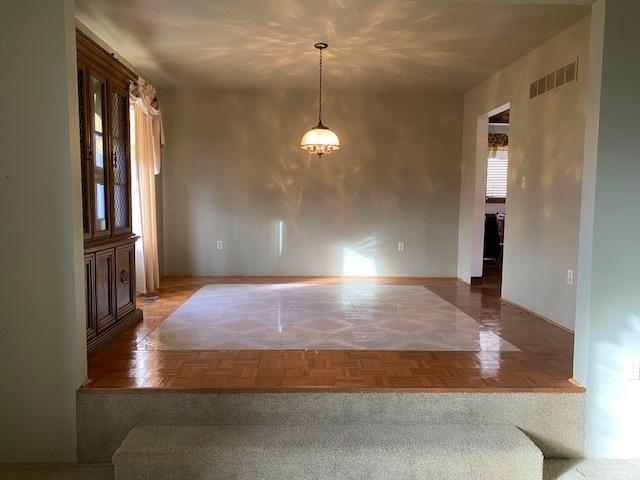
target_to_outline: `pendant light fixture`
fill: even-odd
[[[300,145],[302,149],[320,156],[324,154],[328,154],[340,148],[340,144],[337,135],[328,128],[322,124],[322,51],[328,47],[328,43],[317,43],[313,46],[319,50],[319,120],[318,125],[309,130],[302,138]]]

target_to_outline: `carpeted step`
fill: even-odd
[[[94,391],[80,389],[77,399],[78,458],[81,463],[110,462],[113,454],[134,426],[189,425],[251,425],[372,424],[508,424],[517,426],[538,446],[546,458],[580,458],[584,456],[585,430],[585,393],[529,392],[317,392],[246,392],[242,393],[205,391],[189,392],[166,390],[128,391]]]
[[[338,480],[459,479],[490,480],[538,480],[542,478],[543,457],[541,451],[517,427],[510,425],[408,425],[361,424],[357,425],[222,425],[200,426],[142,426],[133,428],[113,456],[116,480],[176,480],[187,479],[284,480],[291,479]]]

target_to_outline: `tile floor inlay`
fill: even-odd
[[[454,305],[421,285],[395,285],[356,282],[324,285],[300,283],[272,284],[209,284],[202,287],[167,318],[136,347],[140,350],[393,350],[416,351],[520,351],[515,346],[489,330]]]

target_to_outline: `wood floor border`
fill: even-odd
[[[141,393],[210,393],[214,394],[221,393],[229,394],[238,393],[333,393],[449,393],[467,393],[471,394],[502,393],[565,393],[578,394],[585,393],[587,389],[576,382],[569,380],[575,386],[559,387],[507,387],[429,388],[412,387],[400,388],[352,387],[317,387],[311,386],[297,387],[268,387],[224,388],[205,387],[197,388],[182,388],[178,387],[164,388],[109,388],[84,386],[77,390],[78,394],[93,393],[103,394],[116,393],[128,393],[132,394]]]
[[[573,377],[568,379],[568,381],[576,387],[586,392],[586,387],[584,386],[574,378]]]
[[[144,321],[129,328],[115,342],[89,358],[88,377],[92,380],[78,392],[186,392],[213,393],[234,392],[313,393],[413,393],[505,393],[510,392],[583,393],[584,387],[568,380],[573,374],[572,360],[574,336],[567,328],[558,330],[555,323],[534,321],[544,318],[517,305],[511,308],[500,297],[496,275],[489,275],[487,283],[472,289],[455,277],[432,279],[428,277],[357,277],[365,283],[421,285],[475,319],[482,327],[517,346],[519,351],[484,350],[474,351],[346,351],[252,350],[222,351],[217,350],[177,351],[146,348],[144,341],[166,318],[204,285],[220,283],[261,283],[306,282],[320,285],[350,281],[347,277],[325,276],[271,276],[232,276],[164,277],[155,302],[140,305],[144,311]]]
[[[533,316],[534,316],[573,335],[575,334],[574,330],[573,330],[546,317],[540,314],[514,302],[501,297],[501,301],[512,306],[522,310]]]

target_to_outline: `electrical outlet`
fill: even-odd
[[[626,378],[629,380],[635,380],[640,381],[640,358],[632,358],[626,360]]]
[[[398,242],[398,251],[403,252],[405,251],[405,242]]]
[[[522,176],[521,179],[521,183],[520,185],[522,190],[525,190],[526,188],[526,176]]]
[[[570,269],[568,269],[567,272],[567,278],[566,280],[568,285],[573,285],[574,281],[574,270]]]
[[[223,248],[223,242],[222,240],[218,240],[217,243],[217,250],[222,250]]]

